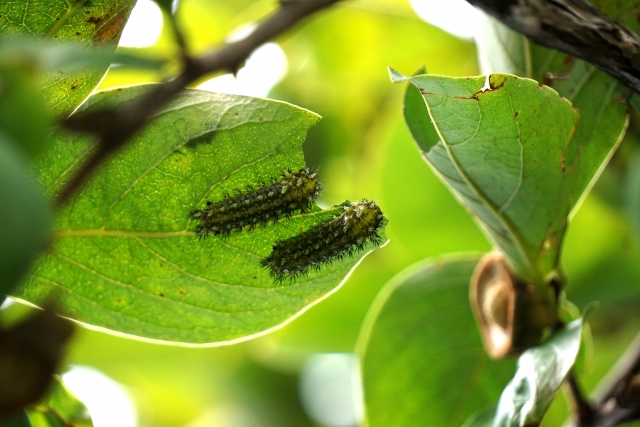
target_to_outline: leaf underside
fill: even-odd
[[[63,314],[73,319],[113,331],[155,340],[198,344],[227,342],[248,337],[281,324],[336,289],[362,257],[373,248],[370,244],[363,252],[336,262],[293,283],[285,282],[277,285],[258,261],[269,254],[275,241],[292,236],[340,212],[342,208],[336,207],[323,211],[316,207],[309,212],[251,232],[246,231],[222,239],[212,236],[199,240],[193,234],[196,224],[187,219],[190,211],[237,189],[279,176],[284,168],[297,170],[305,166],[301,146],[308,129],[318,121],[318,115],[282,102],[188,90],[181,97],[158,113],[152,125],[94,175],[85,188],[59,212],[55,244],[52,250],[37,263],[29,279],[14,296],[39,305],[53,293],[63,308]],[[47,193],[54,195],[92,151],[92,141],[72,135],[58,134],[44,155],[39,158],[38,180]],[[148,86],[119,89],[96,94],[83,106],[83,110],[118,105],[145,90]]]

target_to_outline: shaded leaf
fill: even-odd
[[[533,67],[530,49],[531,49],[531,43],[525,36],[512,30],[489,15],[482,14],[482,26],[476,38],[476,44],[478,51],[478,60],[482,74],[499,73],[512,74],[523,77],[533,78]]]
[[[530,425],[536,425],[541,421],[566,376],[574,364],[579,351],[582,333],[582,319],[577,319],[555,333],[548,341],[541,345],[525,351],[518,360],[518,369],[513,379],[505,389],[500,399],[494,422],[494,427],[520,427]]]
[[[468,302],[469,281],[480,256],[464,256],[423,262],[401,273],[384,287],[372,306],[360,334],[358,347],[362,360],[362,370],[367,417],[371,427],[452,426],[460,425],[475,412],[495,403],[513,371],[513,363],[509,361],[491,361],[483,348]]]
[[[42,95],[34,82],[34,76],[24,70],[2,64],[4,57],[0,51],[0,92],[0,131],[12,140],[26,157],[35,156],[43,146],[49,134],[52,121]]]
[[[36,39],[24,36],[0,38],[0,63],[19,69],[24,72],[48,72],[57,70],[69,73],[75,72],[84,68],[107,69],[112,63],[124,67],[158,70],[163,63],[162,61],[121,52],[116,53],[113,48],[107,45],[85,46],[69,41],[53,41],[49,39]]]
[[[29,418],[25,410],[20,410],[20,412],[16,415],[11,416],[6,418],[0,419],[0,424],[4,427],[32,427]]]
[[[28,412],[32,427],[93,427],[90,415],[87,409],[82,402],[77,399],[64,385],[60,377],[55,374],[53,381],[45,397],[40,401],[35,404],[28,407]]]
[[[0,214],[0,295],[4,296],[13,291],[22,279],[29,267],[45,248],[51,236],[52,216],[51,208],[35,184],[28,168],[28,163],[13,141],[6,137],[4,133],[0,132],[0,203],[1,207]]]
[[[495,417],[496,409],[495,407],[491,407],[480,411],[468,418],[462,427],[492,427],[493,421]]]
[[[0,2],[0,36],[11,36],[26,35],[38,38],[49,37],[55,40],[72,41],[82,46],[104,45],[114,52],[135,0],[83,0],[71,1],[55,0],[43,2],[34,2],[26,0],[18,0],[9,2]],[[110,65],[106,64],[99,69],[94,68],[80,71],[72,71],[58,70],[47,75],[43,83],[43,91],[48,104],[54,114],[65,115],[73,111],[95,89]]]
[[[318,115],[282,102],[188,90],[180,98],[160,111],[152,125],[96,173],[81,193],[59,212],[55,248],[37,264],[29,280],[14,295],[38,305],[54,290],[58,291],[63,313],[71,318],[114,331],[157,340],[196,343],[228,342],[260,333],[283,323],[336,289],[362,257],[363,253],[338,261],[293,283],[276,284],[258,261],[269,254],[276,240],[292,236],[340,212],[342,208],[336,207],[323,211],[318,208],[275,225],[218,239],[212,236],[199,241],[194,235],[195,224],[188,219],[190,211],[237,189],[279,176],[284,168],[297,170],[305,166],[301,146],[308,129],[318,121]],[[58,135],[38,164],[40,183],[47,193],[55,194],[93,150],[93,143],[82,136]],[[98,93],[90,98],[83,110],[118,105],[139,94],[149,86],[143,86]]]

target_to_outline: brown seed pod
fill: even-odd
[[[485,349],[492,358],[499,359],[509,355],[518,354],[530,347],[539,344],[544,329],[553,326],[557,323],[557,316],[554,307],[550,307],[537,292],[534,286],[520,280],[511,274],[502,253],[495,251],[484,256],[478,264],[471,279],[470,294],[471,305],[479,327]]]

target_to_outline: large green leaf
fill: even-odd
[[[405,102],[405,118],[427,161],[478,219],[491,239],[505,252],[516,272],[522,277],[541,286],[557,267],[559,253],[567,222],[567,217],[610,155],[617,142],[621,130],[618,126],[603,146],[589,147],[590,127],[575,134],[579,113],[550,88],[538,86],[534,81],[509,75],[493,74],[486,81],[484,77],[458,78],[425,75],[406,78],[393,71],[392,78],[396,81],[408,80],[416,87],[409,87]]]
[[[513,363],[509,361],[492,362],[484,350],[468,303],[469,281],[480,256],[465,256],[423,262],[400,274],[385,286],[370,310],[360,335],[358,345],[362,361],[363,382],[368,421],[371,427],[458,426],[477,411],[495,403],[513,371]]]
[[[39,38],[48,37],[56,40],[77,42],[80,46],[90,46],[101,45],[115,51],[124,26],[135,3],[135,0],[68,0],[51,0],[43,2],[35,2],[27,0],[17,0],[8,2],[0,2],[0,36],[14,36],[25,35]],[[72,70],[60,69],[47,75],[43,83],[43,91],[49,106],[54,114],[65,115],[77,108],[99,83],[109,67],[108,63],[99,67],[82,70]]]
[[[82,192],[59,211],[54,249],[39,262],[30,278],[18,291],[15,296],[40,305],[51,292],[56,292],[65,315],[76,320],[127,334],[159,340],[192,343],[214,343],[239,339],[267,330],[285,322],[338,287],[363,255],[348,257],[292,283],[276,284],[258,261],[269,254],[275,241],[292,235],[332,216],[342,208],[337,207],[324,211],[318,209],[269,227],[220,239],[214,237],[198,240],[193,233],[195,226],[188,218],[189,211],[238,188],[280,175],[284,168],[298,169],[305,166],[301,146],[308,129],[318,121],[318,115],[282,102],[188,90],[177,100],[158,113],[153,124],[94,176]],[[39,161],[39,182],[47,192],[54,195],[93,148],[91,141],[77,136],[58,135]],[[95,94],[82,109],[90,109],[119,104],[138,94],[147,87],[132,87]]]
[[[513,379],[505,389],[500,399],[493,427],[521,427],[539,424],[568,373],[574,364],[580,348],[583,320],[577,319],[555,333],[548,341],[541,345],[525,351],[518,360],[518,369]]]
[[[28,407],[29,418],[33,427],[94,427],[89,412],[82,402],[77,399],[64,385],[62,381],[58,376],[54,376],[54,380],[46,396],[40,401]]]
[[[556,266],[559,254],[559,247],[566,225],[566,217],[571,209],[576,169],[580,160],[570,143],[577,124],[578,113],[552,90],[540,87],[533,81],[512,76],[495,74],[485,81],[485,77],[457,78],[424,75],[407,78],[391,73],[395,81],[408,80],[420,90],[441,141],[423,153],[428,162],[478,218],[491,238],[506,253],[518,275],[534,283],[541,284]],[[426,107],[417,105],[410,117],[410,105],[405,106],[409,128],[414,129],[412,117],[426,117]]]
[[[562,96],[569,100],[580,113],[580,122],[574,138],[579,142],[575,144],[584,150],[583,158],[589,165],[581,169],[576,191],[586,195],[590,186],[594,184],[604,167],[622,139],[628,123],[627,107],[622,96],[623,86],[615,78],[587,63],[557,51],[540,46],[530,42],[522,35],[508,28],[492,18],[487,17],[484,33],[478,46],[484,73],[508,73],[535,79],[540,83],[551,85]],[[627,13],[636,8],[635,2],[627,0],[597,3],[602,11],[613,17],[627,17],[636,15]],[[634,29],[640,29],[640,25],[634,17],[632,24]]]

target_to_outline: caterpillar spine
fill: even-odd
[[[284,170],[280,180],[272,179],[270,184],[261,183],[257,189],[247,185],[245,192],[236,189],[233,196],[226,194],[222,200],[215,202],[208,201],[206,207],[202,209],[195,209],[190,212],[189,218],[199,221],[194,233],[202,239],[208,235],[227,236],[234,232],[239,232],[246,229],[250,230],[278,222],[282,217],[289,218],[297,211],[304,213],[312,206],[322,190],[322,186],[317,180],[317,173],[311,172],[308,168],[304,168],[295,173],[290,170]]]
[[[334,216],[331,220],[321,223],[298,235],[276,242],[270,255],[261,260],[261,265],[268,270],[276,283],[280,283],[288,279],[292,281],[296,278],[307,273],[312,270],[318,270],[325,264],[330,264],[336,260],[340,260],[362,250],[370,242],[376,246],[380,244],[381,239],[378,233],[379,229],[386,224],[386,218],[375,202],[364,199],[360,202],[355,202],[345,206],[341,215]]]

